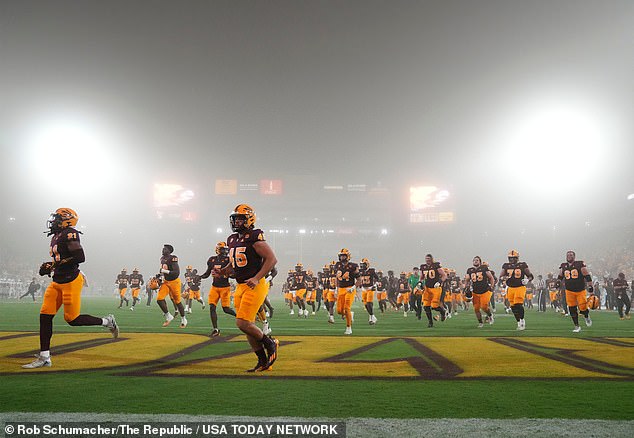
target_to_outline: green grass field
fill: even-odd
[[[378,313],[379,323],[371,327],[360,304],[355,305],[354,335],[343,336],[344,324],[339,318],[334,325],[327,324],[325,311],[305,319],[290,315],[282,302],[274,302],[276,310],[271,321],[274,333],[282,342],[279,359],[272,371],[252,375],[242,372],[256,362],[243,337],[238,335],[233,319],[222,314],[218,317],[223,337],[211,339],[205,336],[210,330],[209,315],[196,302],[187,329],[178,328],[177,320],[165,329],[157,306],[138,305],[136,310],[116,309],[116,299],[84,298],[81,312],[101,316],[114,312],[121,329],[120,342],[110,341],[108,332],[99,328],[73,328],[65,324],[61,311],[55,319],[52,368],[24,371],[20,368],[38,348],[38,305],[27,301],[0,301],[0,372],[3,384],[0,400],[1,412],[68,412],[316,417],[341,418],[481,418],[500,419],[541,418],[627,420],[634,418],[631,394],[634,389],[634,320],[621,321],[614,312],[592,312],[593,326],[573,335],[571,320],[549,311],[546,315],[527,310],[527,330],[517,333],[513,316],[498,313],[495,324],[479,329],[472,311],[462,313],[430,330],[411,313],[406,319],[401,312]]]

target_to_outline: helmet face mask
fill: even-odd
[[[297,263],[295,267],[295,272],[302,272],[303,268],[303,265],[301,263]]]

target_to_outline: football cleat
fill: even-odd
[[[250,373],[255,372],[264,371],[266,368],[266,363],[264,363],[258,362],[255,367],[252,368],[245,371]]]
[[[131,309],[129,310],[134,311],[134,306],[133,306],[129,308]]]
[[[114,315],[110,314],[106,316],[107,325],[104,327],[108,328],[114,338],[118,338],[119,334],[119,329],[115,319]]]
[[[220,330],[216,328],[214,328],[210,334],[209,336],[212,337],[218,337],[220,334]]]
[[[488,321],[490,325],[493,325],[494,323],[494,318],[492,314],[491,317],[489,319],[489,321]]]
[[[175,317],[170,314],[172,313],[168,313],[165,317],[165,321],[162,326],[165,327],[167,327],[171,322],[174,318]]]
[[[433,322],[430,321],[428,324],[428,328],[432,328],[434,327]]]
[[[289,314],[292,315],[294,315],[294,310],[291,310]]]
[[[592,319],[591,321],[590,317],[586,317],[588,318],[585,318],[585,323],[587,327],[591,327],[592,325]]]
[[[405,310],[403,313],[404,318],[405,317],[407,317],[407,313]]]
[[[258,371],[263,371],[271,368],[271,367],[276,360],[278,355],[279,344],[279,340],[275,339],[277,338],[268,337],[273,341],[273,345],[269,348],[265,346],[265,348],[267,351],[268,356],[268,360],[266,365],[264,369]]]
[[[478,326],[478,328],[483,328],[484,326],[484,324],[483,323],[479,323]]]
[[[184,317],[182,317],[181,320],[180,328],[184,328],[186,327],[188,322],[186,318]]]
[[[346,327],[345,331],[344,332],[345,335],[351,335],[352,333],[352,328],[350,327]]]
[[[575,333],[577,333],[581,332],[581,327],[579,326],[575,326],[572,332]]]
[[[268,322],[269,321],[265,321],[263,324],[263,326],[262,331],[264,335],[269,335],[272,331]]]
[[[334,319],[333,315],[329,315],[328,319],[328,323],[333,324],[334,324]]]
[[[31,369],[43,367],[50,367],[52,366],[52,362],[50,356],[49,357],[45,357],[40,354],[34,356],[37,358],[32,362],[28,364],[22,365],[22,368],[29,369]]]

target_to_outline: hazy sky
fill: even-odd
[[[570,202],[587,194],[593,205],[612,205],[633,192],[634,48],[634,1],[619,1],[466,1],[0,1],[0,133],[3,214],[42,216],[42,224],[50,210],[73,202],[95,219],[121,210],[134,217],[135,209],[148,198],[151,184],[156,178],[212,181],[214,177],[283,177],[287,175],[337,175],[356,180],[385,181],[393,187],[407,187],[410,182],[440,182],[455,186],[464,206],[476,209],[476,224],[506,207],[524,215],[534,211],[537,200],[546,195],[552,212],[561,200],[575,213],[589,210],[587,201]],[[98,151],[60,148],[54,169],[33,168],[32,134],[50,120],[75,120],[97,131]],[[548,146],[531,153],[534,144],[521,120],[536,120],[534,114],[554,114],[555,125],[579,126],[580,140],[558,133],[572,144],[589,140],[586,148],[554,151]],[[68,188],[81,185],[93,174],[106,184],[81,198],[70,195]],[[535,169],[543,166],[568,177],[536,190],[531,182],[543,178]],[[537,131],[553,124],[537,118]],[[86,161],[89,154],[100,155],[98,162]]]

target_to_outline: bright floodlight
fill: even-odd
[[[512,180],[521,181],[534,190],[551,192],[563,184],[572,183],[578,187],[580,183],[588,180],[593,174],[592,169],[598,169],[604,162],[604,156],[612,146],[610,135],[604,116],[600,115],[598,109],[580,101],[563,99],[542,101],[525,107],[519,111],[510,111],[502,124],[501,147],[505,151],[498,156],[497,164],[512,175]]]
[[[58,119],[46,122],[34,127],[27,139],[27,146],[29,153],[29,161],[33,171],[45,181],[50,182],[50,190],[69,188],[75,190],[90,191],[106,185],[116,179],[111,157],[112,153],[108,151],[108,147],[102,133],[98,128],[87,122],[76,119]]]
[[[628,194],[627,200],[634,200],[634,193],[633,193],[629,195]]]
[[[299,232],[301,234],[306,234],[306,229],[300,229]]]
[[[216,229],[217,234],[218,233],[219,234],[223,233],[223,228],[219,227]]]

